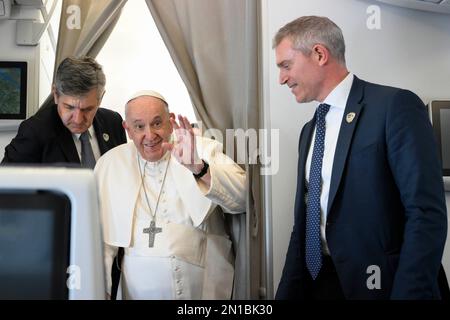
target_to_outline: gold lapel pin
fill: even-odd
[[[107,143],[109,140],[109,135],[107,133],[103,133],[103,138]]]
[[[351,123],[354,119],[356,115],[354,112],[351,112],[346,115],[346,119],[347,123]]]

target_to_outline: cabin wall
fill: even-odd
[[[27,114],[30,115],[36,110],[38,102],[39,68],[39,46],[16,46],[16,20],[0,20],[0,61],[28,61],[27,94]],[[0,120],[0,158],[3,158],[4,147],[8,144],[15,135],[17,131],[17,125],[18,121],[4,120]]]

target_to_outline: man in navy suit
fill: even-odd
[[[309,16],[296,19],[280,29],[273,40],[280,74],[279,82],[290,87],[298,103],[316,101],[320,103],[313,119],[302,128],[299,143],[298,177],[295,207],[295,220],[282,277],[276,295],[276,299],[440,299],[447,285],[441,262],[447,231],[446,204],[439,156],[426,108],[420,99],[410,91],[370,83],[359,79],[347,70],[345,62],[345,45],[341,29],[326,17]],[[438,284],[438,274],[443,280]]]
[[[2,164],[13,163],[71,163],[93,168],[96,160],[107,151],[127,141],[124,129],[122,125],[122,117],[116,112],[98,107],[105,91],[105,76],[101,66],[91,57],[69,57],[62,61],[58,68],[54,84],[52,88],[55,105],[50,105],[43,107],[33,116],[22,122],[16,136],[6,148]],[[95,158],[88,164],[83,164],[83,144],[82,140],[83,132],[90,144],[89,154]]]

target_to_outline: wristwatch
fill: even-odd
[[[195,178],[195,179],[199,179],[204,176],[207,172],[209,167],[209,164],[203,160],[202,159],[203,165],[203,167],[201,171],[197,174],[193,173],[193,174]]]

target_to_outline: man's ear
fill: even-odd
[[[329,57],[329,53],[328,49],[324,46],[320,44],[315,44],[312,49],[312,53],[313,57],[318,64],[320,66],[325,65],[328,61]]]
[[[131,139],[130,131],[129,127],[126,122],[126,120],[125,120],[123,121],[122,122],[122,126],[125,130],[126,131],[129,138]]]
[[[58,104],[58,97],[56,89],[56,87],[53,83],[52,88],[52,92],[54,100],[54,103],[57,104]]]
[[[103,98],[106,92],[106,90],[104,90],[101,96],[98,101],[98,105],[100,105]]]

